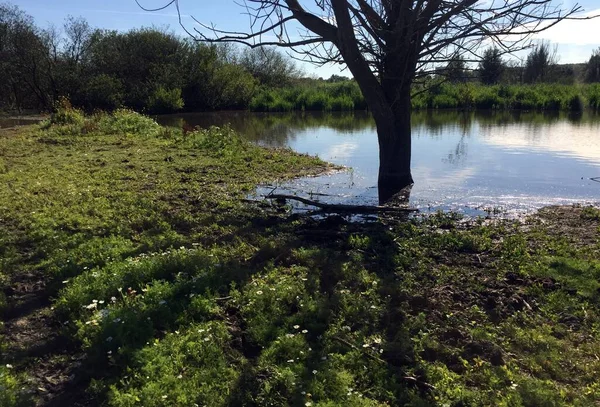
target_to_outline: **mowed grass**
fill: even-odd
[[[546,210],[525,222],[465,220],[452,213],[412,219],[381,219],[376,222],[354,223],[336,215],[314,219],[288,213],[285,206],[253,205],[242,200],[258,183],[324,171],[331,167],[321,161],[286,150],[268,150],[246,143],[228,128],[186,133],[160,127],[149,119],[127,111],[89,117],[68,110],[62,118],[0,138],[0,223],[4,232],[0,238],[1,271],[7,285],[19,274],[37,272],[46,277],[53,296],[54,314],[65,340],[86,353],[76,374],[87,378],[79,382],[94,404],[117,406],[291,406],[386,406],[588,406],[600,403],[599,212],[596,208],[555,208]],[[0,379],[5,405],[26,404],[28,360],[2,360]]]

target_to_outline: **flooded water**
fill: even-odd
[[[0,117],[0,129],[33,124],[39,122],[44,118],[42,116],[36,115],[35,116],[31,115],[32,116],[14,117]]]
[[[410,196],[410,205],[423,210],[455,210],[471,214],[481,213],[485,210],[496,210],[506,214],[530,211],[550,204],[595,203],[600,201],[600,183],[592,179],[600,176],[600,116],[588,113],[577,115],[515,112],[418,112],[413,114],[413,176],[415,183]],[[281,147],[287,146],[298,152],[316,155],[329,162],[350,167],[348,171],[319,177],[307,178],[259,189],[258,194],[277,188],[277,193],[291,193],[333,203],[362,204],[377,204],[378,143],[374,123],[366,112],[357,112],[350,114],[319,113],[261,114],[242,112],[228,112],[163,116],[158,119],[163,124],[177,126],[221,126],[228,123],[248,139],[263,145]]]

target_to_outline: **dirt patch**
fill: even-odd
[[[546,225],[549,233],[556,236],[568,237],[572,243],[581,246],[596,245],[599,241],[599,236],[600,218],[595,218],[587,216],[587,212],[593,207],[588,207],[576,205],[574,206],[551,206],[540,209],[537,214],[532,217],[533,221],[537,220]]]
[[[4,330],[3,335],[6,346],[2,356],[5,361],[14,365],[27,378],[25,392],[35,406],[82,405],[77,399],[83,400],[83,387],[77,385],[78,380],[77,371],[86,355],[70,347],[70,342],[60,334],[61,327],[54,316],[45,282],[41,275],[36,273],[28,273],[20,275],[12,281],[8,289],[7,301],[10,307],[4,312]],[[73,401],[65,404],[66,399]]]

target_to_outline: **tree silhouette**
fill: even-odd
[[[586,69],[586,82],[600,82],[600,47],[594,51],[587,64]]]
[[[411,131],[410,116],[412,84],[461,55],[466,62],[479,62],[479,49],[489,40],[505,52],[519,51],[527,46],[533,34],[546,29],[567,18],[575,18],[581,7],[577,5],[567,9],[554,6],[552,0],[309,0],[244,0],[242,5],[250,17],[250,26],[246,32],[220,30],[195,18],[197,25],[190,33],[198,40],[212,42],[237,42],[253,47],[272,45],[289,48],[307,60],[316,64],[335,63],[345,64],[359,85],[376,123],[380,153],[379,182],[379,200],[384,203],[403,188],[413,183],[411,172]],[[179,0],[172,0],[159,9],[173,5],[179,10]]]
[[[556,63],[556,49],[552,50],[548,42],[543,42],[536,45],[529,54],[526,61],[524,71],[524,75],[523,79],[525,83],[529,83],[544,82],[550,75],[551,70]]]
[[[467,71],[467,66],[465,61],[463,57],[459,55],[456,58],[449,61],[445,67],[438,72],[442,75],[445,76],[448,81],[455,83],[462,83],[466,82],[468,76]]]
[[[498,83],[504,71],[505,66],[502,58],[502,54],[501,50],[495,47],[493,47],[485,50],[483,54],[482,59],[479,65],[479,76],[482,83],[489,85]]]

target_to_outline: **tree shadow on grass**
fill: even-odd
[[[294,238],[291,245],[310,254],[308,265],[307,288],[312,289],[311,296],[316,299],[316,306],[290,309],[287,316],[276,321],[279,335],[266,338],[258,338],[249,333],[248,341],[261,351],[245,364],[228,401],[228,405],[262,405],[268,402],[278,405],[304,405],[316,400],[338,403],[358,397],[365,397],[385,403],[402,403],[417,398],[427,399],[432,388],[420,373],[415,374],[415,360],[413,347],[408,329],[404,324],[403,298],[393,298],[394,288],[388,284],[397,284],[395,243],[384,222],[351,223],[338,216],[330,216],[319,220],[308,219],[293,230]],[[276,352],[283,344],[297,336],[301,336],[310,352],[295,354],[292,345],[283,347],[291,353],[288,358]],[[293,266],[299,261],[292,256],[276,258],[284,266]],[[284,380],[291,372],[294,379]],[[309,328],[304,334],[303,327]]]
[[[139,351],[168,333],[184,329],[191,324],[215,320],[225,322],[230,332],[230,345],[239,374],[226,403],[230,405],[262,405],[267,402],[283,405],[304,404],[312,400],[330,400],[335,402],[354,397],[367,397],[381,402],[402,403],[417,397],[427,398],[430,387],[415,365],[414,351],[409,331],[404,325],[403,298],[397,298],[394,287],[398,284],[396,244],[384,222],[352,223],[339,216],[313,217],[258,214],[241,220],[236,216],[221,218],[223,224],[240,224],[229,244],[236,240],[255,246],[253,257],[230,259],[221,264],[206,264],[207,272],[196,274],[182,270],[146,276],[146,280],[125,285],[122,301],[128,303],[103,320],[89,319],[90,330],[86,337],[86,355],[72,371],[72,378],[47,405],[98,405],[107,401],[109,385],[124,386],[122,381],[130,368],[140,368],[142,361],[135,358]],[[291,282],[297,277],[302,279],[297,296],[273,309],[265,306],[263,314],[253,313],[251,306],[232,301],[237,298],[250,298],[255,284],[263,284],[265,291],[272,288],[271,283],[278,284],[277,275],[290,272]],[[292,352],[302,352],[292,364],[282,351],[287,345]],[[258,333],[262,319],[266,320],[264,333]],[[291,371],[296,380],[282,379]],[[217,307],[204,307],[203,298]],[[93,379],[104,384],[90,388]],[[295,275],[297,268],[304,274]],[[238,294],[230,292],[233,286]]]

